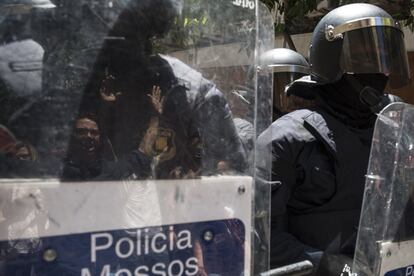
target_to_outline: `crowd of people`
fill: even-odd
[[[64,181],[118,179],[129,177],[140,179],[151,178],[189,178],[220,173],[244,172],[248,166],[245,151],[236,130],[226,98],[214,83],[206,79],[198,72],[177,59],[154,51],[152,43],[153,37],[162,37],[168,32],[176,16],[178,1],[131,1],[121,9],[109,30],[104,35],[111,38],[104,40],[98,50],[86,48],[93,42],[88,38],[80,42],[80,46],[67,45],[67,54],[45,46],[43,76],[44,92],[23,109],[25,120],[10,124],[10,116],[4,119],[4,128],[23,136],[33,145],[25,148],[37,150],[39,158],[27,175],[13,167],[21,167],[22,160],[6,160],[2,177],[23,177],[30,175],[59,177]],[[49,26],[52,14],[36,11],[30,26],[44,32],[44,28]],[[91,57],[76,57],[76,48],[82,46],[96,54],[92,71],[86,79],[83,67],[90,66]],[[61,3],[53,8],[62,13],[70,13],[73,7]],[[60,65],[66,55],[75,58],[73,62],[82,63]],[[65,21],[71,28],[78,23]],[[46,37],[39,35],[44,39],[39,39],[42,46]],[[73,38],[69,36],[68,43],[73,43]],[[3,98],[9,98],[5,89]],[[77,86],[85,89],[75,91]],[[21,131],[25,128],[33,131]],[[78,14],[68,14],[74,17]]]

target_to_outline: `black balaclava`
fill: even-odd
[[[384,90],[388,79],[385,75],[379,74],[345,74],[340,80],[334,83],[321,86],[321,90],[317,97],[317,105],[323,108],[329,113],[345,124],[358,129],[370,128],[374,125],[376,117],[376,113],[382,109],[382,103],[385,99]]]

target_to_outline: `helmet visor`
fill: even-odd
[[[295,80],[305,75],[306,74],[300,73],[294,73],[285,72],[281,73],[274,73],[273,101],[273,105],[281,112],[286,113],[296,110],[297,109],[304,108],[308,105],[306,103],[307,101],[301,98],[297,97],[293,95],[287,95],[285,91],[287,85],[288,85]]]
[[[393,88],[398,88],[409,84],[409,71],[407,55],[404,43],[403,34],[399,29],[386,26],[378,26],[376,27],[371,27],[354,30],[344,33],[343,45],[340,62],[340,66],[344,73],[353,73],[357,74],[374,73],[382,73],[389,77],[389,85]]]

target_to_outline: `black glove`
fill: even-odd
[[[333,254],[325,253],[322,257],[320,264],[318,269],[314,275],[319,276],[351,276],[350,267],[351,267],[353,262],[352,258],[349,257],[344,255],[338,254]]]

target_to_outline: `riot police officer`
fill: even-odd
[[[292,111],[312,105],[312,95],[301,95],[287,94],[285,90],[286,86],[295,80],[309,74],[309,65],[306,59],[300,54],[290,49],[284,48],[276,48],[265,52],[262,58],[262,64],[273,70],[273,121],[282,116]]]
[[[376,113],[385,105],[390,102],[389,97],[384,96],[384,90],[387,84],[395,88],[403,86],[408,83],[409,70],[402,32],[398,23],[387,12],[376,6],[368,4],[350,4],[335,9],[323,17],[313,32],[310,49],[311,76],[307,79],[296,81],[288,90],[288,94],[291,90],[315,94],[315,108],[303,109],[288,114],[275,121],[270,128],[260,135],[259,141],[262,146],[272,144],[273,158],[272,179],[279,184],[272,187],[271,250],[271,267],[277,267],[304,260],[310,260],[315,267],[316,275],[339,275],[345,263],[350,264],[346,256],[352,257],[354,246],[353,242],[358,224],[364,187],[364,176],[366,172]]]

